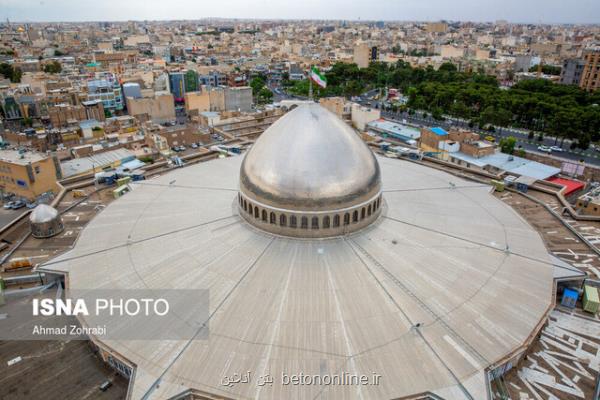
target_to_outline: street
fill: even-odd
[[[544,145],[548,147],[553,146],[560,146],[560,140],[557,141],[554,137],[544,136],[543,141],[538,141],[538,136],[536,135],[530,140],[528,136],[528,132],[522,129],[499,127],[495,127],[495,131],[491,132],[475,127],[469,127],[467,121],[447,116],[444,116],[444,120],[439,121],[434,119],[428,114],[427,118],[423,117],[424,112],[417,111],[414,115],[409,115],[408,112],[395,112],[381,110],[381,117],[401,123],[404,120],[415,125],[432,127],[437,126],[441,127],[447,130],[453,126],[467,129],[480,134],[482,138],[489,136],[493,136],[498,144],[502,137],[512,136],[517,140],[516,149],[521,148],[527,151],[551,156],[569,161],[578,161],[583,160],[588,164],[600,166],[600,152],[591,148],[584,151],[580,149],[570,150],[570,140],[565,140],[562,147],[564,151],[560,152],[554,151],[550,154],[539,151],[538,146]],[[358,101],[360,105],[371,107],[378,102],[372,98],[379,94],[379,89],[373,89],[363,94]],[[280,89],[274,92],[274,101],[280,101],[286,99],[295,98],[295,96],[289,95]]]

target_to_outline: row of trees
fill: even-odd
[[[600,141],[600,92],[589,93],[576,86],[560,85],[546,80],[538,79],[521,81],[509,89],[500,87],[495,77],[476,72],[459,72],[453,63],[444,63],[437,71],[432,68],[413,68],[407,63],[400,61],[395,64],[373,63],[367,68],[360,69],[354,64],[336,63],[326,75],[329,86],[325,89],[313,87],[315,97],[328,96],[354,96],[374,88],[390,87],[400,89],[408,98],[408,104],[403,108],[425,110],[439,118],[444,114],[462,118],[482,126],[489,124],[524,128],[540,132],[545,132],[562,139],[574,139],[584,148],[592,141]],[[287,82],[288,92],[305,96],[308,92],[308,82]]]
[[[548,80],[523,80],[509,89],[504,89],[492,84],[483,84],[468,80],[463,82],[424,82],[408,89],[408,106],[417,109],[423,109],[431,111],[433,115],[443,113],[466,119],[482,126],[489,124],[506,127],[510,126],[524,128],[534,131],[545,132],[557,138],[575,140],[581,148],[588,148],[590,141],[600,141],[600,93],[588,93],[575,86],[566,86],[555,84]]]
[[[543,64],[541,67],[541,71],[543,74],[552,75],[560,75],[561,73],[562,67],[558,66]],[[539,64],[536,64],[529,69],[529,72],[537,72],[540,68]]]

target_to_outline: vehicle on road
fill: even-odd
[[[562,152],[565,150],[558,146],[551,146],[550,149],[551,151],[556,152]]]
[[[15,203],[14,201],[10,201],[10,202],[4,204],[3,208],[7,210],[10,209],[12,209],[14,203]]]
[[[550,147],[543,145],[539,146],[537,148],[538,151],[544,152],[549,154],[552,153],[552,149]]]
[[[488,135],[489,136],[485,136],[484,139],[485,140],[492,143],[495,143],[496,140],[494,136]]]

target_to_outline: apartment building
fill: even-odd
[[[585,64],[584,60],[580,59],[566,59],[563,63],[559,83],[567,85],[578,85],[580,84]]]
[[[121,86],[115,76],[111,74],[106,74],[104,78],[89,81],[87,84],[88,90],[88,100],[92,101],[97,100],[102,101],[105,110],[114,111],[118,111],[123,110],[124,105]]]
[[[358,45],[354,47],[353,61],[360,68],[364,68],[368,67],[370,62],[378,60],[379,54],[378,47],[374,46],[369,46],[366,42]]]
[[[52,126],[56,128],[64,127],[85,120],[91,120],[104,121],[105,117],[103,105],[102,101],[96,100],[84,101],[81,105],[59,104],[48,107],[48,113]]]
[[[149,96],[138,98],[127,97],[127,107],[130,115],[137,117],[143,120],[153,119],[152,120],[162,121],[175,119],[174,95],[168,92],[154,92]]]
[[[4,193],[14,193],[17,197],[29,200],[33,200],[44,193],[49,192],[57,193],[57,181],[62,178],[60,164],[56,156],[48,156],[43,153],[29,151],[13,150],[0,150],[0,190]]]
[[[584,65],[580,83],[581,88],[589,91],[593,91],[597,90],[600,86],[600,46],[595,48],[591,49],[584,52]]]

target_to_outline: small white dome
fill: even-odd
[[[54,208],[48,205],[44,204],[39,204],[32,212],[29,218],[31,223],[46,223],[56,219],[58,215],[58,211]]]

